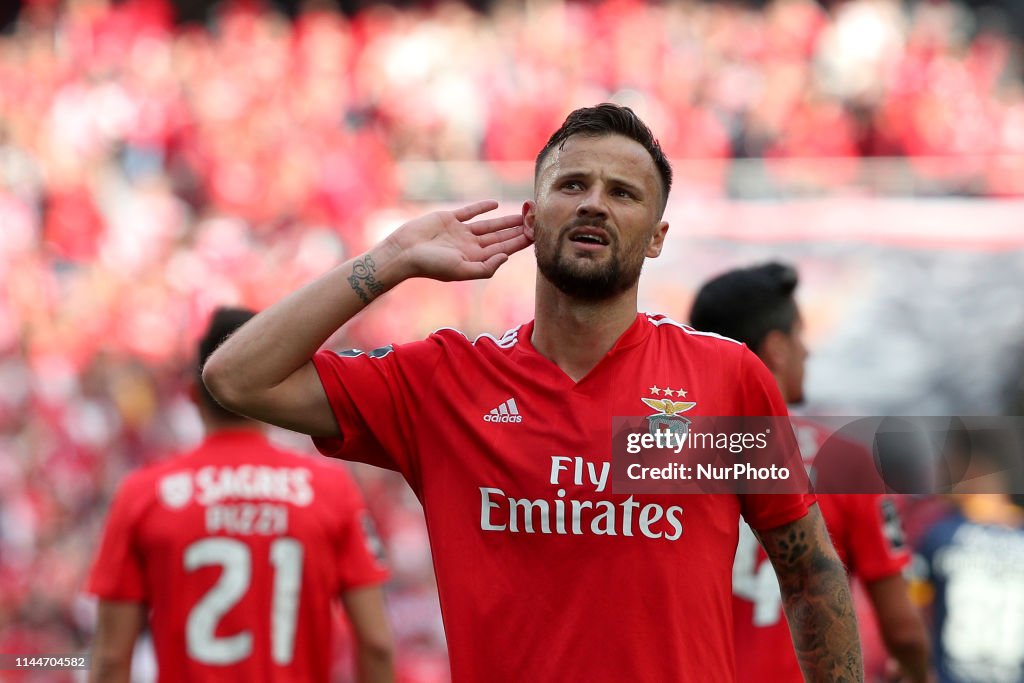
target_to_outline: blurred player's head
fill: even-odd
[[[238,422],[244,423],[250,421],[224,408],[211,396],[201,378],[202,369],[211,354],[232,334],[246,322],[254,316],[255,312],[247,309],[223,307],[215,310],[210,319],[206,330],[199,342],[196,368],[195,399],[201,414],[208,427],[214,424]]]
[[[799,277],[793,267],[777,263],[768,263],[759,266],[729,271],[710,280],[701,287],[694,301],[690,315],[690,324],[699,330],[717,333],[744,343],[759,356],[775,377],[785,400],[791,404],[803,401],[803,382],[807,350],[803,340],[803,325],[794,294]]]
[[[610,103],[573,111],[540,152],[535,163],[535,197],[524,206],[525,233],[534,241],[540,275],[563,293],[578,299],[601,301],[635,288],[645,258],[659,256],[668,225],[662,219],[672,179],[671,166],[648,127],[628,108]]]

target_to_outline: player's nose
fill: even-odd
[[[608,214],[608,209],[605,200],[604,194],[599,183],[595,183],[584,193],[580,197],[576,212],[577,216],[583,218],[607,218]]]

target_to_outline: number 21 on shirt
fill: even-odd
[[[244,630],[234,635],[219,637],[215,635],[218,623],[249,591],[254,561],[269,561],[274,569],[270,631],[273,662],[279,665],[288,665],[292,662],[302,573],[303,546],[297,539],[286,537],[277,538],[271,543],[268,558],[255,558],[248,545],[233,538],[215,537],[197,541],[188,546],[184,553],[184,568],[190,572],[209,565],[222,568],[220,578],[189,612],[186,624],[187,653],[196,661],[213,665],[228,665],[236,663],[252,655],[253,637],[251,630]]]

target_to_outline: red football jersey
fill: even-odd
[[[104,600],[146,602],[161,680],[194,682],[231,680],[277,682],[326,681],[330,678],[332,605],[345,590],[384,581],[386,573],[373,545],[376,541],[358,489],[345,470],[311,457],[279,450],[255,430],[218,431],[187,455],[133,473],[124,480],[114,500],[87,589]]]
[[[742,683],[803,683],[802,676],[783,609],[778,580],[765,552],[749,528],[742,525],[733,572],[733,604],[738,680]],[[817,501],[838,555],[851,575],[866,583],[898,574],[909,561],[909,553],[903,543],[896,511],[890,498],[879,494],[832,494],[818,494]],[[794,427],[806,465],[813,474],[814,459],[819,449],[832,432],[807,420],[795,419]],[[864,457],[864,466],[871,466],[871,455],[860,447],[849,443],[851,457]]]
[[[610,490],[612,417],[644,415],[652,411],[641,399],[668,397],[689,405],[686,415],[784,415],[786,409],[770,372],[744,346],[717,336],[695,332],[664,317],[641,314],[596,367],[577,383],[531,346],[532,322],[512,330],[498,339],[485,335],[472,342],[455,330],[444,329],[419,342],[354,355],[322,351],[313,359],[343,434],[343,440],[316,440],[322,452],[401,471],[425,506],[454,681],[662,681],[685,682],[732,681],[731,570],[741,513],[754,527],[768,529],[805,516],[808,498],[803,495],[628,495]]]

